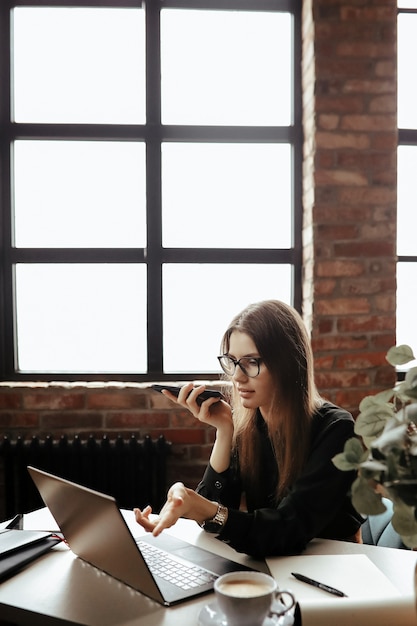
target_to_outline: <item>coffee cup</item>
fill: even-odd
[[[280,617],[288,613],[295,605],[295,599],[292,593],[286,590],[279,590],[275,579],[268,575],[257,571],[238,571],[222,575],[215,581],[214,589],[218,607],[225,617],[228,626],[262,626],[266,617]]]

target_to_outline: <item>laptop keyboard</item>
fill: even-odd
[[[146,562],[153,575],[157,576],[167,581],[184,590],[195,589],[201,587],[205,587],[209,584],[214,582],[218,576],[207,570],[191,563],[188,564],[182,560],[145,542],[139,540],[137,543]]]

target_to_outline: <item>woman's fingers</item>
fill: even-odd
[[[148,505],[143,511],[138,508],[134,508],[134,511],[136,522],[143,527],[146,531],[151,532],[154,530],[156,524],[156,520],[150,520],[149,516],[152,512],[152,508]]]

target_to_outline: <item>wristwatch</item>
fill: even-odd
[[[223,504],[218,504],[218,508],[216,514],[212,519],[204,521],[201,526],[206,532],[213,533],[219,533],[226,522],[228,517],[228,508],[222,505]]]

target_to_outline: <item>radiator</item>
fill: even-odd
[[[99,439],[92,436],[83,440],[79,435],[70,440],[66,435],[56,440],[51,436],[41,439],[36,436],[29,440],[19,437],[13,440],[5,436],[0,444],[0,460],[3,464],[4,480],[4,505],[6,519],[18,513],[24,513],[43,506],[43,502],[27,471],[27,466],[31,465],[104,493],[114,496],[120,508],[143,507],[149,503],[155,511],[159,511],[166,498],[167,482],[166,459],[172,445],[162,436],[155,440],[148,436],[141,440],[132,435],[128,440],[120,436],[112,440],[105,436]]]

